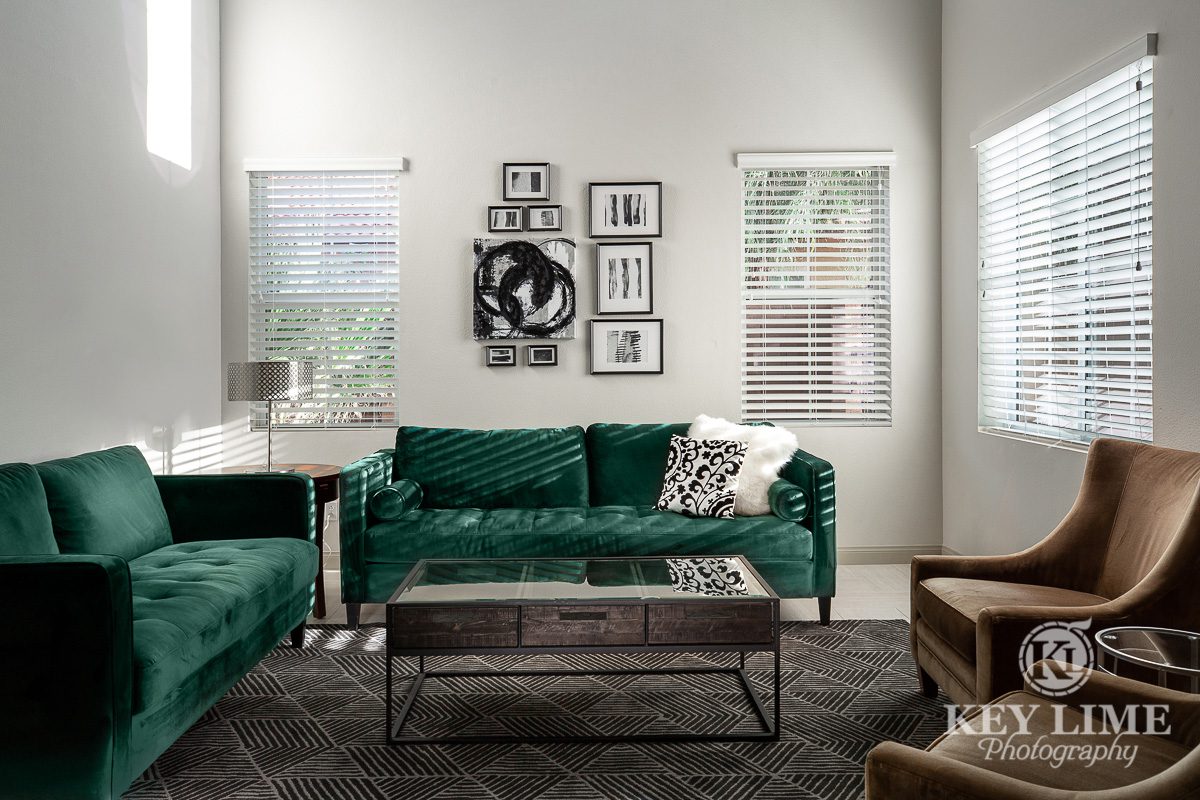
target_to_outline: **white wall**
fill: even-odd
[[[145,130],[146,62],[145,0],[93,3],[44,0],[35,3],[0,2],[0,278],[0,420],[0,461],[35,461],[128,442],[142,442],[150,451],[175,450],[174,457],[151,451],[154,468],[193,468],[200,440],[219,430],[219,244],[218,9],[216,0],[193,2],[193,169],[183,170],[147,152]]]
[[[839,470],[839,535],[842,546],[940,545],[940,459],[938,351],[938,203],[939,3],[934,0],[834,0],[723,2],[613,0],[605,3],[352,0],[240,0],[222,4],[223,138],[223,356],[228,361],[246,358],[247,185],[241,162],[247,157],[323,155],[404,155],[412,166],[402,179],[401,417],[404,423],[477,427],[583,424],[598,421],[681,421],[703,412],[736,418],[739,413],[738,321],[740,176],[733,157],[741,151],[895,150],[893,218],[895,421],[893,428],[800,429],[801,446],[830,459]],[[566,231],[578,240],[580,338],[560,344],[559,368],[487,370],[470,330],[471,240],[485,233],[485,206],[500,202],[499,168],[505,160],[546,160],[554,163],[553,202],[564,204]],[[655,242],[655,311],[666,320],[665,376],[587,376],[586,323],[593,308],[593,246],[586,237],[586,184],[589,180],[660,179],[665,185],[664,238]],[[283,433],[276,442],[283,459],[343,463],[392,442],[395,431]],[[229,404],[225,421],[244,431],[245,405]],[[240,453],[253,458],[261,436],[239,439]]]
[[[1190,0],[1010,0],[956,0],[945,4],[942,28],[942,249],[944,537],[946,546],[963,553],[1005,553],[1031,544],[1047,534],[1072,503],[1082,474],[1084,454],[977,433],[976,368],[976,166],[967,138],[973,129],[1148,33],[1159,32],[1159,55],[1155,62],[1154,159],[1154,440],[1166,446],[1200,450],[1200,359],[1196,358],[1200,335],[1200,276],[1196,264],[1200,246],[1200,161],[1196,151],[1200,117],[1200,3]]]

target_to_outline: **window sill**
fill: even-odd
[[[1078,442],[1012,431],[1000,428],[980,426],[976,430],[981,434],[1033,444],[1048,448],[1065,450],[1083,453],[1087,452],[1089,448],[1089,443]]]

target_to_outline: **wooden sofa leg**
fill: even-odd
[[[303,648],[305,642],[306,622],[303,622],[291,632],[291,644],[293,648]]]
[[[831,597],[819,597],[818,600],[820,625],[830,625],[831,613]]]
[[[347,623],[349,630],[357,630],[359,626],[360,613],[361,605],[357,603],[348,603],[345,605],[346,611]]]
[[[918,674],[919,688],[922,694],[928,698],[936,698],[938,693],[938,686],[934,679],[922,668],[918,665],[917,670]]]

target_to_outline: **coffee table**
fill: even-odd
[[[718,741],[777,740],[780,733],[780,599],[743,556],[708,556],[671,558],[424,560],[417,562],[386,607],[386,726],[388,744],[428,744],[509,742]],[[407,735],[403,729],[426,681],[440,679],[465,680],[503,676],[674,675],[735,675],[761,730],[706,733],[689,731],[591,735],[468,734],[448,736]],[[426,669],[425,658],[437,656],[521,656],[579,654],[700,653],[738,655],[730,666],[556,671],[520,669],[497,671]],[[770,716],[746,672],[746,653],[773,652],[773,712]],[[394,659],[417,658],[417,670],[403,696],[394,694]]]
[[[1172,676],[1180,676],[1188,680],[1191,694],[1200,693],[1200,633],[1159,627],[1131,626],[1106,628],[1096,633],[1096,641],[1099,646],[1099,665],[1105,671],[1117,676],[1121,662],[1157,672],[1159,685],[1168,687]]]

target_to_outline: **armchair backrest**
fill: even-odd
[[[1093,592],[1105,597],[1115,598],[1126,593],[1149,575],[1169,548],[1174,547],[1173,557],[1195,556],[1200,546],[1200,454],[1149,445],[1100,439],[1093,444],[1089,459],[1109,459],[1118,470],[1105,470],[1112,479],[1124,472],[1106,540],[1096,542],[1103,555]],[[1081,498],[1089,489],[1086,476]],[[1187,568],[1194,572],[1194,563]],[[1094,473],[1089,463],[1089,475]],[[1110,480],[1110,487],[1118,484]]]

